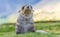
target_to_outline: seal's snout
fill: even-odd
[[[29,8],[29,6],[26,7]]]

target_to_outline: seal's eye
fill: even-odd
[[[25,6],[23,6],[22,8],[23,10]]]

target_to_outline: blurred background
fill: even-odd
[[[38,36],[43,37],[60,37],[60,0],[0,0],[0,37],[21,37],[19,36],[23,37],[27,37],[30,36],[31,37],[40,37]],[[39,35],[36,33],[29,33],[23,36],[24,35],[17,36],[15,33],[15,26],[17,18],[19,13],[18,12],[21,8],[24,4],[25,6],[25,4],[29,4],[33,6],[34,11],[33,14],[33,18],[35,22],[35,24],[34,25],[36,30],[43,30],[49,33],[45,35],[46,34],[39,34]],[[51,33],[51,34],[50,35],[50,33]],[[29,35],[29,34],[30,34],[31,35]],[[33,34],[34,34],[34,35],[33,36]]]
[[[32,5],[34,10],[34,18],[33,16],[34,21],[40,21],[44,20],[42,21],[51,20],[55,20],[53,21],[58,20],[60,20],[60,0],[0,0],[0,24],[5,23],[13,23],[11,22],[15,23],[18,15],[18,13],[19,15],[18,10],[20,10],[23,5],[28,4]],[[13,20],[13,21],[12,22],[12,20]]]

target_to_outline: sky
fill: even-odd
[[[0,18],[7,18],[5,17],[11,14],[17,12],[17,8],[18,10],[22,5],[26,4],[30,4],[33,5],[39,2],[41,0],[0,0]]]
[[[17,13],[17,12],[21,7],[22,6],[26,4],[34,5],[41,1],[42,0],[0,0],[0,23],[8,22],[8,18],[13,14]],[[10,19],[9,18],[9,20],[10,20]]]
[[[0,24],[3,23],[8,22],[13,22],[17,20],[15,19],[18,15],[18,11],[23,5],[28,4],[32,5],[35,11],[39,10],[43,11],[42,10],[49,12],[52,12],[53,11],[57,14],[55,15],[59,17],[60,15],[60,0],[0,0]],[[37,13],[37,12],[36,11],[36,13]],[[12,20],[13,20],[14,21],[12,21]]]

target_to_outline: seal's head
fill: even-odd
[[[21,10],[23,14],[27,16],[34,11],[33,10],[33,9],[31,5],[25,5],[23,6],[22,6]],[[20,12],[20,11],[19,10],[19,12]]]

